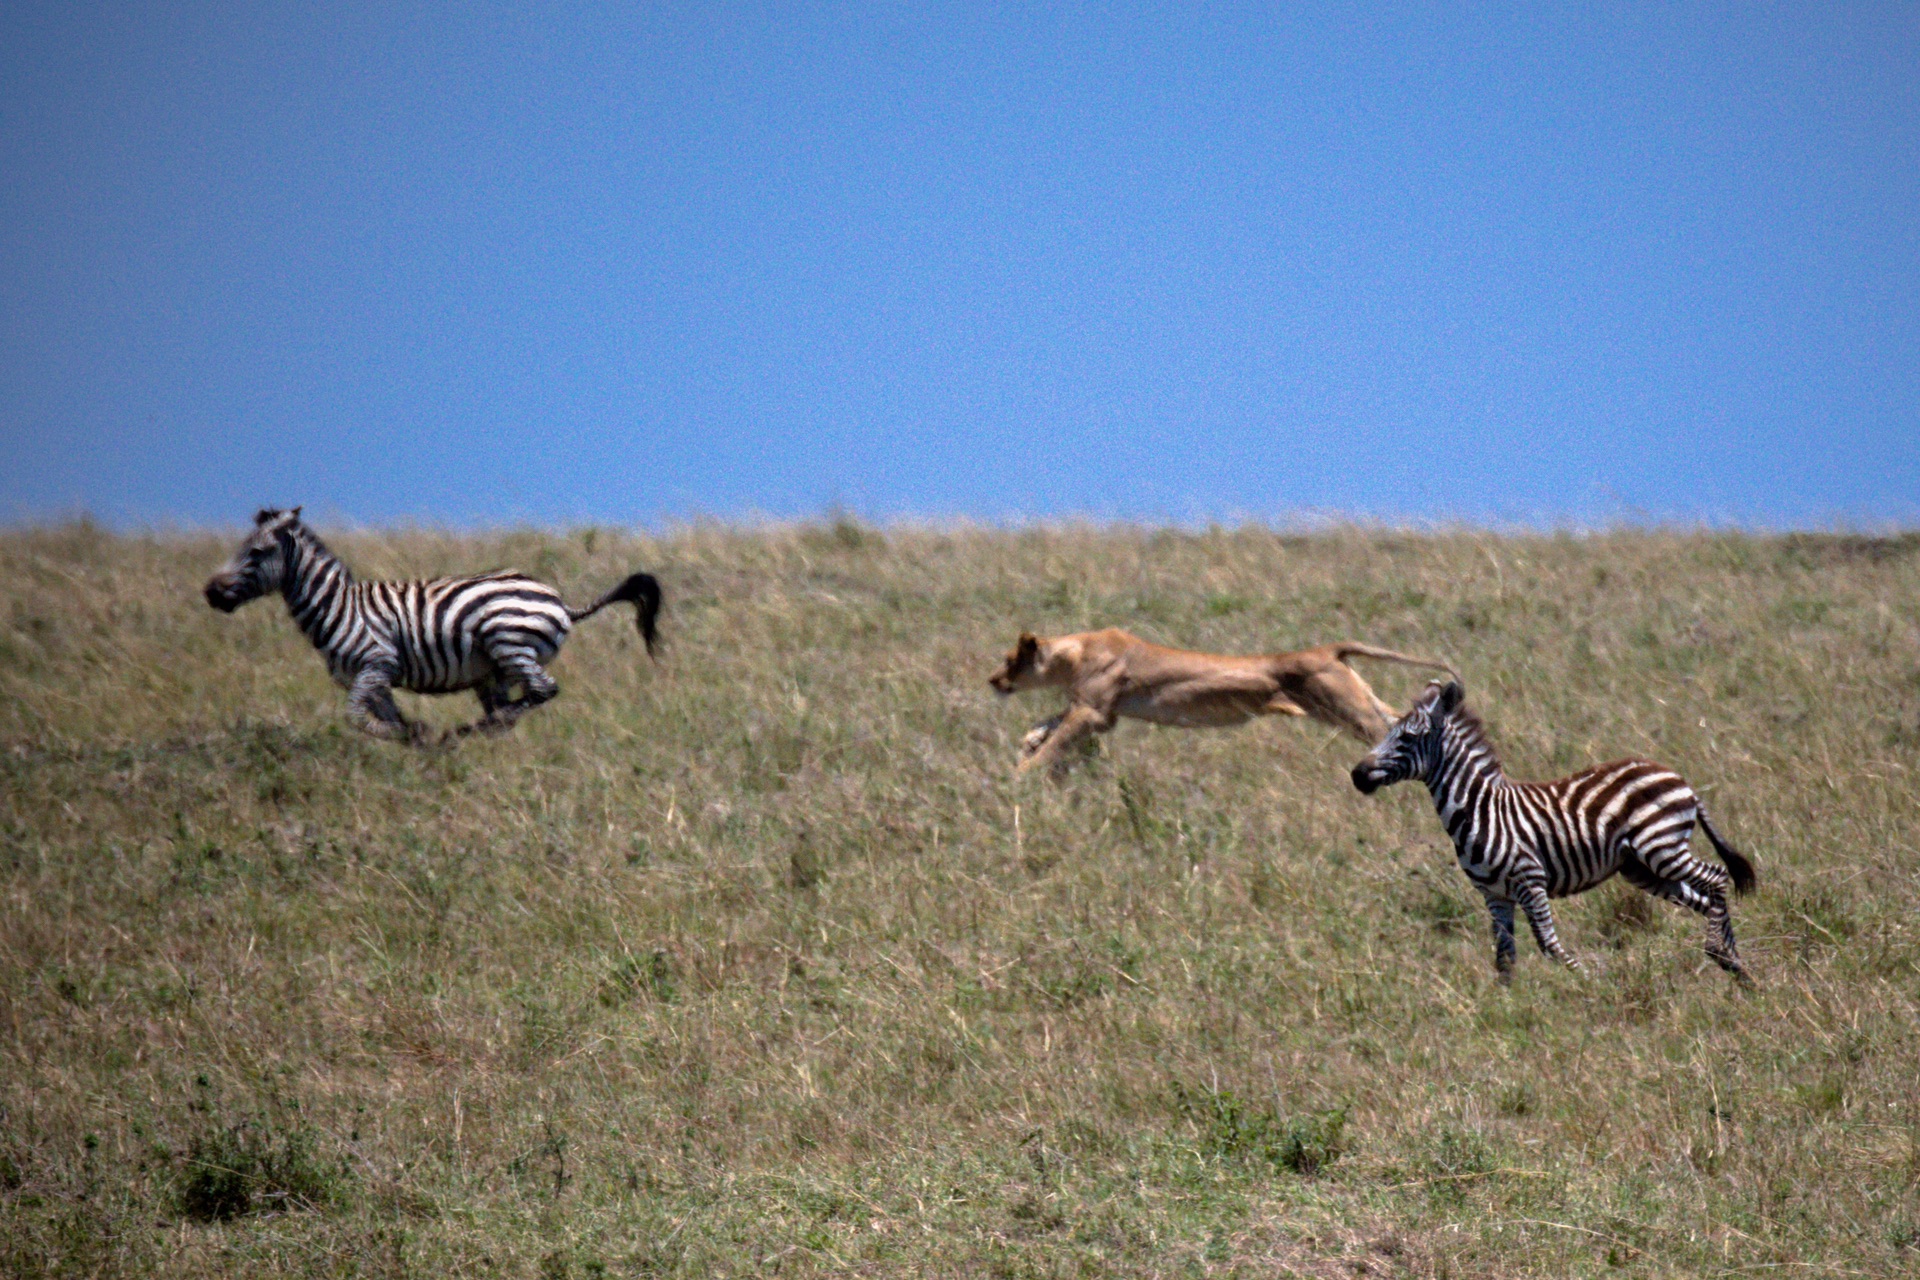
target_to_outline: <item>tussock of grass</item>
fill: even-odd
[[[316,1154],[315,1134],[304,1126],[278,1131],[257,1122],[209,1127],[193,1135],[178,1168],[177,1194],[183,1216],[201,1222],[225,1221],[251,1213],[322,1209],[334,1199],[337,1175],[323,1166]]]
[[[223,540],[114,537],[84,525],[0,535],[0,1275],[1265,1275],[1903,1274],[1920,1264],[1920,798],[1920,537],[1621,533],[1586,538],[1123,529],[876,530],[845,518],[790,530],[354,535],[330,539],[360,572],[397,576],[515,565],[583,598],[643,566],[669,590],[662,661],[650,665],[629,625],[587,622],[554,668],[564,692],[508,736],[427,754],[367,741],[344,727],[344,698],[275,604],[217,616],[196,595]],[[1354,744],[1297,721],[1205,734],[1124,725],[1057,787],[1012,780],[1015,743],[1054,703],[995,700],[983,682],[1014,634],[1108,624],[1194,647],[1252,651],[1349,637],[1453,658],[1513,771],[1533,778],[1632,752],[1679,768],[1763,877],[1734,915],[1758,988],[1739,991],[1702,956],[1697,920],[1617,885],[1561,905],[1562,934],[1595,972],[1581,980],[1524,949],[1512,990],[1495,984],[1486,922],[1419,790],[1359,797],[1347,780]],[[1368,666],[1384,697],[1404,704],[1419,677]],[[410,706],[441,725],[472,718],[470,702]]]
[[[1345,1108],[1290,1118],[1281,1117],[1271,1106],[1253,1105],[1218,1087],[1189,1088],[1176,1081],[1172,1089],[1176,1109],[1195,1129],[1201,1151],[1222,1160],[1261,1163],[1298,1174],[1313,1175],[1328,1167],[1343,1153],[1347,1113]]]

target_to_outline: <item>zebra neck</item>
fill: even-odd
[[[1487,790],[1500,788],[1507,784],[1504,772],[1490,745],[1476,727],[1471,731],[1463,731],[1461,726],[1449,722],[1443,733],[1439,759],[1427,779],[1430,792],[1443,821]]]
[[[289,540],[287,576],[282,589],[289,610],[297,624],[317,648],[327,649],[346,611],[341,606],[349,602],[352,576],[345,565],[303,528],[295,531]]]

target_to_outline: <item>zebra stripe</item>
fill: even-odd
[[[296,509],[259,512],[254,531],[204,589],[210,605],[227,612],[270,592],[280,591],[296,624],[323,656],[333,679],[349,690],[349,717],[374,736],[420,739],[420,730],[402,717],[391,696],[394,688],[433,695],[473,689],[483,707],[483,718],[454,733],[510,728],[522,713],[556,696],[559,687],[543,667],[557,656],[574,623],[617,601],[636,605],[638,628],[651,654],[661,593],[653,576],[637,572],[583,610],[571,609],[551,586],[510,571],[408,582],[359,581],[301,521]]]
[[[1718,835],[1699,798],[1677,773],[1643,759],[1619,759],[1546,784],[1508,780],[1479,721],[1465,708],[1459,683],[1434,683],[1351,773],[1363,794],[1414,777],[1426,782],[1464,873],[1482,894],[1492,915],[1496,966],[1502,981],[1509,981],[1515,952],[1512,929],[1515,906],[1524,911],[1541,951],[1576,969],[1581,965],[1559,942],[1548,899],[1585,892],[1619,872],[1636,886],[1705,916],[1707,955],[1724,968],[1744,977],[1728,912],[1726,889],[1745,892],[1756,882],[1752,864]],[[1696,822],[1705,831],[1726,869],[1694,857],[1688,845]]]

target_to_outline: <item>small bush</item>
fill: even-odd
[[[1442,1179],[1465,1179],[1491,1172],[1497,1167],[1492,1152],[1482,1136],[1477,1132],[1444,1126],[1433,1137],[1427,1159],[1428,1170],[1432,1176]]]
[[[1139,986],[1143,955],[1138,948],[1130,947],[1120,937],[1109,937],[1097,948],[1084,947],[1076,941],[1064,950],[1034,957],[1026,967],[1026,983],[1034,993],[1057,1008],[1066,1009],[1113,992],[1129,990]]]
[[[612,1007],[643,996],[664,1003],[672,1003],[678,994],[672,960],[664,950],[656,949],[646,956],[624,955],[613,962],[606,976],[599,985],[598,998],[603,1006]]]
[[[856,515],[836,508],[828,510],[824,523],[804,526],[799,535],[800,544],[808,551],[820,554],[869,550],[884,550],[887,544],[886,533],[861,521]]]
[[[804,839],[792,849],[789,859],[788,882],[792,888],[803,891],[816,888],[828,878],[825,861],[811,845]]]
[[[318,1210],[334,1200],[345,1168],[328,1168],[318,1155],[312,1131],[302,1125],[278,1131],[267,1124],[243,1123],[210,1128],[194,1136],[177,1173],[177,1198],[181,1215],[200,1222],[222,1221],[256,1213],[280,1210]]]
[[[1257,1107],[1238,1098],[1231,1091],[1212,1088],[1191,1089],[1176,1083],[1173,1090],[1176,1109],[1200,1130],[1202,1152],[1215,1159],[1239,1163],[1262,1163],[1309,1177],[1324,1170],[1344,1153],[1347,1107],[1286,1118],[1270,1107]]]

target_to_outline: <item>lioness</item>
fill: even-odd
[[[1238,725],[1258,715],[1306,716],[1349,731],[1370,746],[1383,738],[1397,716],[1345,661],[1360,656],[1449,671],[1450,665],[1353,642],[1329,644],[1296,652],[1261,655],[1217,655],[1150,644],[1120,629],[1110,629],[1045,638],[1023,633],[990,683],[1001,695],[1054,685],[1068,689],[1068,709],[1036,726],[1022,739],[1019,772],[1046,765],[1058,774],[1066,769],[1066,750],[1091,733],[1110,731],[1120,715],[1183,728]]]

